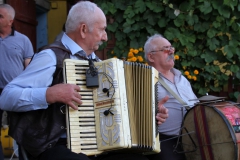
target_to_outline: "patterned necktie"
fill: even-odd
[[[74,55],[77,57],[82,60],[87,60],[92,59],[90,60],[97,62],[101,60],[96,56],[95,55],[95,59],[90,58],[92,57],[87,58],[86,55],[86,53],[82,50],[78,52]]]

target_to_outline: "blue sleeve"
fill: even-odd
[[[48,49],[35,55],[33,59],[26,69],[17,77],[6,86],[3,91],[0,97],[0,107],[2,110],[19,112],[23,112],[33,110],[44,109],[48,107],[46,100],[46,92],[47,88],[51,85],[54,73],[56,69],[56,58],[55,54],[52,50]]]
[[[23,51],[24,51],[24,56],[23,54],[24,59],[27,59],[32,57],[34,53],[33,47],[31,42],[28,38],[27,36],[25,39]]]

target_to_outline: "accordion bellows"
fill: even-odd
[[[99,88],[86,88],[86,71],[89,67],[88,61],[80,60],[73,60],[69,59],[65,60],[63,66],[65,83],[80,85],[81,90],[79,93],[82,97],[82,105],[78,105],[78,110],[74,110],[67,106],[67,110],[66,114],[67,118],[67,130],[68,148],[77,153],[83,153],[87,155],[97,155],[103,152],[114,151],[122,152],[123,151],[139,152],[145,154],[158,153],[160,150],[159,136],[156,123],[157,97],[156,95],[158,78],[158,71],[152,67],[143,64],[123,61],[115,58],[93,63],[98,70]],[[105,114],[107,110],[109,114]]]

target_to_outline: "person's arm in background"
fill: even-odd
[[[23,49],[24,53],[23,56],[24,60],[24,64],[22,65],[24,65],[24,69],[28,66],[34,54],[34,52],[32,44],[28,37],[27,36],[24,40],[24,44]]]
[[[47,108],[48,104],[46,101],[46,92],[47,88],[51,85],[54,71],[55,73],[56,66],[56,57],[53,51],[49,49],[39,53],[35,55],[33,59],[26,69],[17,77],[12,80],[4,89],[0,97],[0,107],[2,110],[11,111],[22,112],[27,111]]]
[[[24,68],[26,68],[29,64],[31,60],[31,58],[28,58],[24,60]]]
[[[78,92],[80,90],[79,86],[72,84],[59,84],[49,87],[52,83],[53,77],[56,67],[56,58],[55,54],[52,50],[48,49],[36,54],[31,62],[25,70],[5,87],[0,97],[0,109],[8,111],[21,112],[32,111],[30,110],[46,109],[49,104],[57,102],[63,103],[68,105],[74,109],[78,109],[77,103],[78,104],[82,105],[81,96]]]

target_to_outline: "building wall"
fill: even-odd
[[[51,4],[50,9],[47,16],[48,20],[48,43],[50,43],[54,42],[55,39],[58,34],[62,31],[62,27],[66,20],[67,16],[67,1],[60,0],[58,1],[50,1]]]
[[[38,22],[37,29],[36,27],[37,33],[37,51],[42,47],[47,45],[48,43],[48,33],[47,16],[48,12],[50,8],[50,2],[47,0],[35,0],[36,2],[36,18]]]

